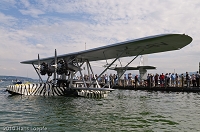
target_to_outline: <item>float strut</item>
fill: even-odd
[[[37,69],[34,65],[32,62],[32,64],[39,77],[40,81],[42,81],[43,84],[43,81]]]

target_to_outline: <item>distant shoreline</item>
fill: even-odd
[[[36,80],[28,77],[14,76],[10,76],[0,75],[0,80],[4,81],[8,81],[17,80],[15,79],[20,80],[22,81],[23,80]]]

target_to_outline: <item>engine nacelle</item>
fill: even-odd
[[[40,73],[41,75],[45,75],[47,72],[48,68],[48,64],[44,62],[40,65]]]
[[[47,63],[43,62],[40,66],[40,73],[41,75],[45,75],[48,74],[46,75],[51,76],[54,71],[54,68],[49,66]]]
[[[69,74],[68,67],[68,63],[67,65],[66,61],[62,60],[59,60],[57,64],[57,74],[62,75],[63,74],[68,75]]]
[[[62,59],[60,60],[59,60],[56,66],[56,70],[57,74],[61,75],[66,74],[64,75],[69,75],[71,70],[72,71],[74,72],[79,70],[80,69],[76,66],[72,64],[66,62],[66,61]],[[51,76],[53,72],[54,74],[55,70],[55,63],[48,64],[44,62],[40,65],[40,73],[41,75],[45,75],[48,74],[46,75]]]

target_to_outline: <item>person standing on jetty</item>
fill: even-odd
[[[113,75],[114,81],[114,85],[118,84],[117,83],[117,75],[115,74]]]
[[[113,86],[114,84],[114,79],[112,74],[110,74],[109,77],[110,86]]]
[[[175,87],[179,87],[179,77],[177,73],[175,75]]]
[[[169,86],[169,76],[167,72],[165,75],[165,88]]]
[[[163,73],[160,75],[160,83],[161,87],[164,87],[164,83],[165,77]]]
[[[192,80],[192,87],[196,87],[196,78],[194,74],[193,73],[191,78]]]
[[[175,82],[175,76],[173,72],[170,77],[171,79],[171,86],[174,87],[175,85],[174,86]]]
[[[131,86],[132,86],[132,74],[130,72],[128,75],[128,85]]]
[[[196,79],[196,84],[198,88],[199,86],[199,81],[200,73],[199,75],[198,70],[196,74],[195,73]]]
[[[147,77],[147,87],[150,87],[150,74],[148,74]]]
[[[181,74],[181,87],[184,87],[184,76],[185,75]]]
[[[124,76],[124,88],[127,84],[127,78],[125,73]]]
[[[158,80],[159,76],[156,72],[156,75],[154,77],[155,83],[155,87],[159,86],[158,85]]]
[[[135,78],[135,88],[137,88],[139,80],[138,77],[138,75],[136,75]]]
[[[191,78],[189,74],[188,73],[187,71],[186,73],[186,77],[187,87],[190,87],[190,78]]]
[[[172,87],[172,73],[169,73],[167,77],[167,83],[168,87]]]

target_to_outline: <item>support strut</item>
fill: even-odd
[[[81,71],[81,69],[78,63],[77,59],[74,60],[76,61],[78,68],[79,66],[79,72],[82,77],[82,78],[85,88],[87,88],[87,86],[83,75]]]
[[[123,50],[113,61],[113,62],[108,65],[106,69],[105,67],[105,69],[97,78],[97,79],[103,75],[106,71],[116,60],[120,58],[123,53],[127,50],[127,48]]]
[[[97,87],[100,88],[99,84],[96,77],[95,76],[91,66],[88,60],[87,61],[88,65],[92,73],[92,75],[93,75],[95,80],[97,84]],[[92,85],[92,82],[91,83]]]
[[[105,67],[105,70],[95,79],[97,80],[101,77],[112,64],[116,62],[115,61],[121,57],[123,53],[128,49],[126,47],[113,61],[113,62],[108,65],[106,69]],[[93,80],[92,83],[91,82],[90,87],[94,82]]]
[[[125,73],[128,68],[128,65],[134,61],[144,50],[143,50],[136,56],[125,66],[125,70],[123,70],[123,72],[118,78],[118,79],[122,77],[121,76]],[[112,87],[113,87],[113,86],[112,85]]]
[[[33,63],[32,64],[35,70],[39,77],[39,82],[40,80],[43,84],[43,81],[37,69]]]

